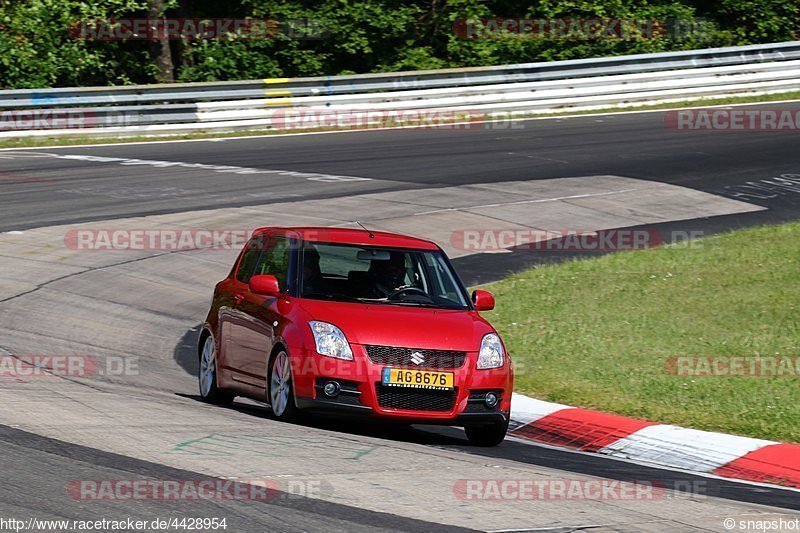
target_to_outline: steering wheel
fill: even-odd
[[[431,299],[429,295],[423,290],[419,288],[411,286],[403,287],[396,290],[386,297],[390,300],[396,299],[401,295],[407,293],[415,293],[425,297]]]

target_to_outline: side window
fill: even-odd
[[[255,267],[255,274],[269,274],[275,276],[279,283],[280,290],[285,290],[290,258],[290,242],[288,238],[282,237],[274,237],[270,241],[266,249],[261,255]]]
[[[236,275],[236,279],[244,283],[248,283],[254,272],[255,267],[259,257],[264,247],[264,239],[261,235],[253,237],[249,242],[239,264]]]

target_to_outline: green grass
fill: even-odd
[[[25,137],[0,140],[0,148],[19,148],[70,145],[87,145],[109,143],[126,143],[174,140],[210,139],[231,137],[281,135],[296,133],[318,132],[344,130],[341,128],[321,128],[317,129],[293,130],[245,130],[229,132],[209,132],[168,135],[159,135],[128,137],[87,138],[83,137]],[[754,96],[738,96],[706,99],[701,101],[691,101],[622,107],[613,107],[597,110],[572,110],[566,109],[562,112],[540,114],[534,113],[521,115],[515,118],[552,117],[591,114],[598,114],[647,110],[690,108],[699,108],[715,105],[754,103],[767,103],[773,101],[800,100],[800,90],[782,93]]]
[[[499,308],[488,316],[500,332],[516,365],[516,390],[541,399],[694,428],[800,443],[800,377],[683,377],[670,374],[664,367],[669,356],[765,356],[777,354],[800,357],[800,222],[781,225],[754,228],[701,239],[691,244],[625,252],[531,269],[487,286],[496,296]]]

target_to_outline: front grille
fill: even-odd
[[[418,349],[386,346],[368,345],[365,347],[369,358],[372,363],[391,366],[406,366],[416,368],[456,369],[462,367],[466,359],[466,352],[462,351]],[[412,355],[419,353],[423,360],[419,365],[412,361]]]
[[[376,383],[376,390],[379,407],[386,408],[425,411],[449,412],[453,409],[457,393],[457,389],[444,391],[385,386]]]

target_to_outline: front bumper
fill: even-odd
[[[354,361],[342,361],[324,357],[312,352],[304,354],[307,372],[295,372],[297,387],[296,401],[299,408],[317,411],[359,415],[411,423],[462,425],[478,425],[502,423],[508,420],[513,382],[513,376],[508,358],[503,368],[487,370],[476,370],[475,365],[477,353],[468,353],[465,363],[458,369],[423,369],[454,373],[454,389],[452,407],[437,406],[434,410],[429,404],[426,409],[387,407],[386,388],[381,384],[382,372],[385,365],[372,363],[369,359],[363,346],[353,344]],[[342,388],[336,397],[327,397],[322,390],[326,381],[336,381]],[[485,405],[483,398],[489,390],[502,398],[497,406],[490,408]],[[420,393],[421,398],[425,398],[425,389],[412,389]],[[391,393],[397,392],[399,388],[391,386]],[[407,389],[400,391],[415,395]],[[381,392],[385,393],[381,402]]]
[[[436,425],[449,425],[458,426],[500,424],[505,423],[509,418],[509,412],[500,410],[484,413],[462,413],[453,418],[427,418],[426,412],[410,411],[404,414],[393,414],[389,416],[378,414],[370,407],[362,405],[352,405],[334,400],[297,397],[296,402],[298,408],[313,412],[370,417],[386,418],[398,422],[420,423]]]

